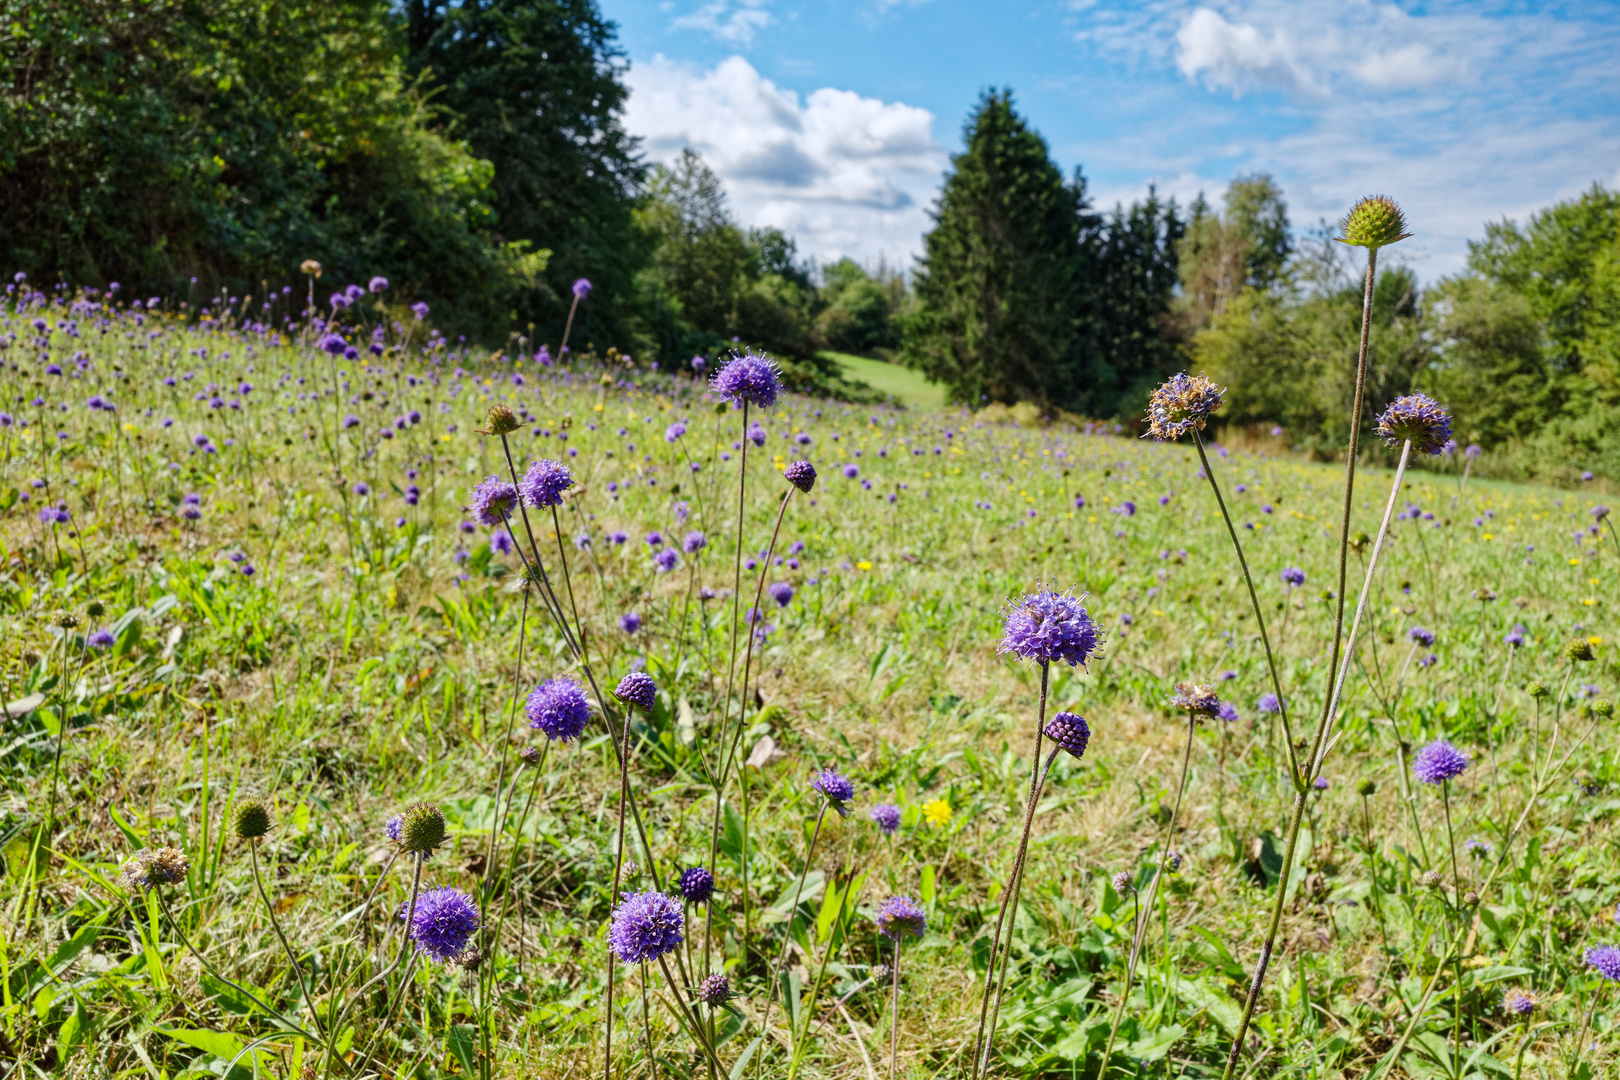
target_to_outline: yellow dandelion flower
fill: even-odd
[[[924,805],[923,812],[925,819],[929,824],[939,827],[943,827],[949,823],[953,815],[952,807],[945,799],[937,798]]]

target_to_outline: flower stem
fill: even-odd
[[[897,1047],[899,1020],[900,966],[900,941],[898,936],[894,943],[894,956],[892,968],[892,1007],[891,1030],[891,1065],[888,1080],[894,1080],[897,1066]]]
[[[792,940],[792,928],[795,920],[805,877],[814,857],[814,852],[829,803],[824,797],[817,817],[801,873],[796,884],[793,901],[788,911],[782,947],[772,971],[764,1015],[760,1026],[762,1032],[767,1032],[782,967]]]
[[[620,802],[618,810],[617,833],[613,881],[609,899],[610,905],[617,903],[620,895],[625,825],[625,811],[629,800],[628,777],[628,768],[631,708],[627,707],[623,727],[623,744],[619,751],[620,769]],[[607,961],[607,983],[606,1022],[604,1057],[604,1080],[611,1080],[615,952],[610,946]],[[649,1055],[651,1050],[649,1039]]]
[[[250,860],[255,884],[266,907],[271,924],[286,953],[297,977],[306,1007],[311,1009],[315,1028],[319,1030],[319,1015],[316,1009],[297,956],[290,946],[277,918],[274,906],[269,900],[261,879],[257,857],[258,837],[249,839]]]

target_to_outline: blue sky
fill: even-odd
[[[1185,203],[1202,190],[1216,202],[1233,174],[1267,170],[1281,182],[1297,230],[1337,216],[1358,196],[1387,192],[1406,206],[1415,236],[1396,250],[1427,280],[1458,271],[1487,219],[1516,218],[1598,183],[1620,187],[1620,3],[1326,3],[1319,0],[1155,0],[1137,5],[1093,0],[1018,5],[936,0],[602,0],[631,60],[632,97],[625,121],[655,161],[694,146],[724,179],[738,217],[747,225],[777,224],[796,236],[805,255],[909,264],[928,225],[927,213],[969,111],[985,87],[1008,87],[1064,169],[1082,167],[1099,206],[1140,198],[1151,183]]]

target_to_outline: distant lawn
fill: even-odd
[[[850,377],[860,380],[880,392],[892,395],[907,407],[934,408],[943,406],[946,400],[944,387],[932,382],[916,371],[899,365],[846,353],[823,351],[819,355],[836,361]]]

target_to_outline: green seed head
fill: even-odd
[[[418,803],[409,807],[402,816],[400,835],[401,848],[407,852],[430,854],[445,840],[446,826],[442,813],[436,805],[425,803]]]
[[[91,601],[86,608],[87,614],[92,618],[98,618],[105,613],[105,606],[99,601]]]
[[[1595,655],[1591,643],[1585,639],[1573,639],[1563,647],[1562,654],[1565,659],[1574,662],[1578,661],[1582,662],[1594,660]]]
[[[238,801],[233,808],[231,821],[233,830],[238,837],[244,839],[252,839],[264,836],[274,826],[269,809],[262,801],[256,798],[248,797]]]
[[[1539,700],[1547,696],[1549,693],[1548,687],[1544,684],[1538,681],[1532,681],[1526,685],[1525,692],[1534,699]]]
[[[1470,907],[1477,906],[1480,900],[1479,894],[1471,889],[1463,894],[1463,905]]]
[[[1441,874],[1438,871],[1430,870],[1423,873],[1420,878],[1420,883],[1424,888],[1431,889],[1439,889],[1443,881]]]
[[[1358,784],[1356,789],[1358,794],[1364,797],[1369,797],[1375,794],[1378,789],[1377,783],[1369,778],[1361,780]]]
[[[1608,699],[1599,698],[1591,703],[1590,708],[1591,713],[1595,716],[1604,718],[1608,718],[1612,716],[1614,712],[1614,704]]]
[[[1341,224],[1342,235],[1336,239],[1346,244],[1374,249],[1392,244],[1408,237],[1404,215],[1396,203],[1386,196],[1365,197],[1354,205]]]
[[[492,405],[487,415],[485,426],[481,429],[482,433],[498,435],[515,431],[522,425],[514,414],[506,405]]]

